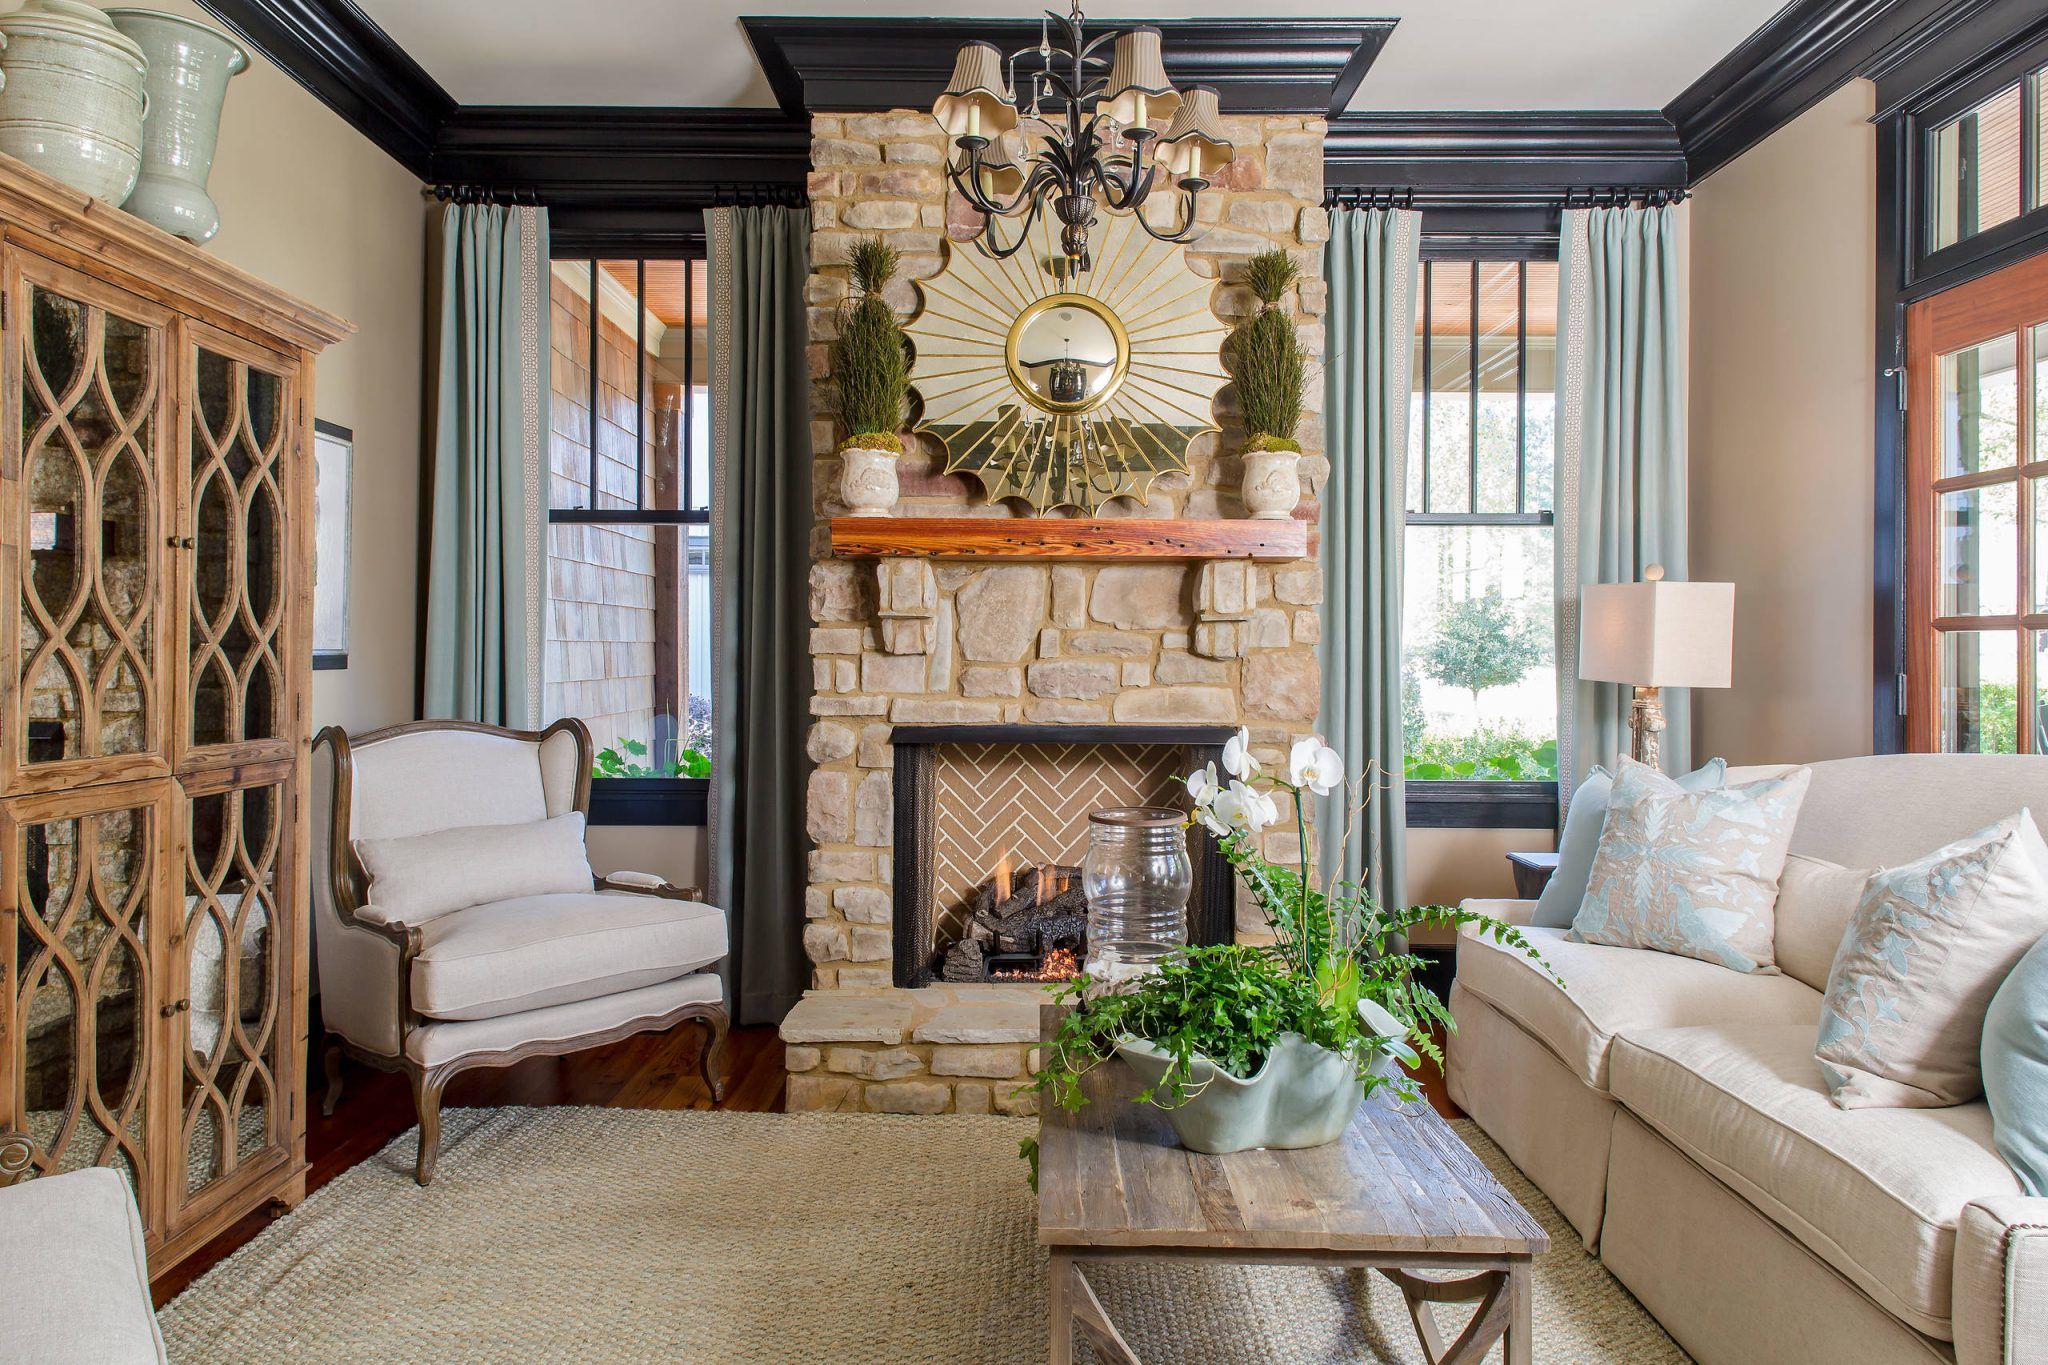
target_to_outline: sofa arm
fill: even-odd
[[[2048,1359],[2048,1197],[2009,1195],[1977,1201],[1966,1206],[1959,1221],[1954,1268],[1952,1323],[1958,1365],[2015,1365]]]
[[[1464,911],[1482,914],[1515,926],[1526,928],[1532,924],[1537,902],[1533,900],[1499,899],[1468,899],[1461,902],[1459,908]],[[1478,934],[1478,930],[1468,927],[1463,931],[1470,934]]]
[[[598,879],[597,886],[600,891],[615,891],[675,900],[704,901],[704,894],[699,887],[679,887],[655,874],[633,871],[616,871]]]

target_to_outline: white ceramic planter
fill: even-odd
[[[1301,486],[1299,472],[1300,454],[1288,451],[1259,451],[1242,455],[1243,473],[1240,498],[1254,519],[1283,519],[1291,517],[1301,498]]]
[[[194,20],[146,9],[117,8],[106,11],[115,27],[138,45],[147,60],[148,111],[143,131],[141,172],[123,208],[149,223],[198,244],[208,241],[220,228],[219,213],[206,188],[216,148],[220,116],[228,82],[249,65],[247,53],[224,33]]]
[[[899,481],[897,473],[897,453],[880,449],[855,447],[841,450],[842,468],[841,497],[854,516],[886,516],[894,509],[899,495]]]
[[[115,29],[100,10],[74,0],[27,0],[19,10],[0,16],[0,33],[7,47],[0,55],[0,150],[72,186],[117,205],[127,198],[138,178],[146,101],[143,84],[147,61],[136,43]]]

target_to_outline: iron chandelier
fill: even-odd
[[[1196,234],[1197,198],[1234,153],[1221,125],[1217,91],[1202,85],[1178,92],[1165,77],[1159,29],[1144,26],[1088,39],[1080,0],[1074,0],[1068,17],[1047,10],[1039,44],[1006,55],[992,43],[973,41],[960,49],[951,81],[932,107],[935,118],[959,150],[946,169],[955,191],[983,219],[976,241],[985,253],[1002,260],[1020,251],[1047,202],[1062,226],[1060,241],[1067,270],[1085,272],[1089,267],[1088,235],[1100,205],[1132,215],[1147,234],[1163,242],[1189,242]],[[1179,200],[1171,231],[1157,229],[1141,210],[1162,179],[1173,183]],[[1020,113],[1016,91],[1018,61],[1027,60],[1029,106]],[[1018,221],[1015,235],[1006,245],[995,227],[997,218]],[[1113,40],[1113,59],[1102,54]]]

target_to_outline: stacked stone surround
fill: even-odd
[[[1010,1098],[1035,1063],[1036,990],[1017,986],[892,988],[892,726],[911,723],[1240,724],[1250,727],[1258,755],[1270,765],[1313,726],[1319,703],[1320,571],[1314,559],[1282,564],[971,563],[835,560],[829,552],[829,519],[848,510],[837,501],[840,436],[829,349],[848,290],[846,250],[860,236],[880,236],[899,249],[904,267],[889,299],[906,319],[919,305],[913,282],[940,273],[948,250],[968,250],[965,216],[945,188],[943,135],[923,111],[813,117],[813,273],[809,282],[815,513],[810,599],[813,689],[806,813],[809,853],[804,941],[815,987],[785,1023],[792,1110],[844,1108],[926,1113],[1030,1109],[1030,1097]],[[1225,120],[1238,155],[1201,202],[1205,233],[1186,252],[1190,268],[1217,281],[1212,307],[1230,325],[1256,307],[1240,278],[1245,258],[1276,245],[1294,252],[1305,271],[1295,309],[1303,344],[1320,357],[1325,290],[1321,277],[1323,119],[1282,116]],[[1228,386],[1214,404],[1220,431],[1194,439],[1187,473],[1161,476],[1145,505],[1119,499],[1097,513],[1106,517],[1238,518],[1243,434]],[[943,474],[944,453],[926,436],[908,440],[897,516],[1032,516],[1020,502],[986,506],[974,479]],[[1305,501],[1296,514],[1313,522],[1325,474],[1318,377],[1301,428]],[[1269,836],[1268,856],[1297,863],[1302,853],[1292,832]],[[975,1010],[990,1011],[972,1039],[950,1022]]]

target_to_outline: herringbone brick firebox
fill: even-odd
[[[1186,806],[1185,775],[1218,757],[1231,729],[1217,726],[900,725],[892,730],[895,844],[893,854],[895,985],[920,988],[933,980],[937,956],[966,932],[970,901],[998,867],[1077,866],[1087,850],[1089,814],[1104,807],[1137,805]],[[1233,927],[1228,871],[1207,834],[1196,830],[1189,843],[1198,871],[1189,911],[1190,937],[1197,942],[1226,942]]]

